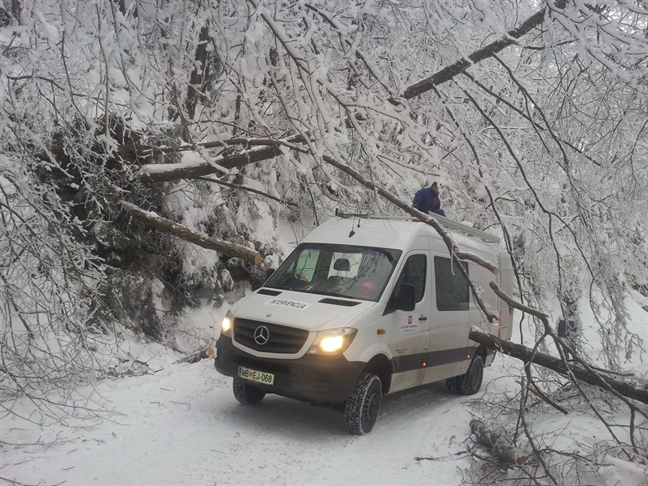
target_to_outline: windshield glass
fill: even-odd
[[[377,301],[382,293],[402,252],[398,250],[342,245],[309,243],[300,245],[268,280],[264,286],[279,289],[321,294],[358,299]]]

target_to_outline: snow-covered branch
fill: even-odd
[[[230,155],[222,155],[206,160],[198,160],[169,164],[150,164],[142,166],[137,174],[140,179],[147,182],[163,182],[176,181],[184,179],[193,179],[215,173],[227,173],[230,169],[240,168],[252,163],[271,159],[283,154],[305,139],[301,134],[280,141],[272,145],[266,145],[253,149]]]

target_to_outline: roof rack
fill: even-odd
[[[462,223],[457,222],[446,217],[433,213],[429,213],[429,215],[435,218],[443,226],[448,229],[463,233],[483,240],[492,243],[499,243],[500,238]],[[389,220],[404,220],[421,221],[413,216],[391,216],[375,215],[367,213],[347,213],[336,207],[335,214],[336,216],[342,218],[348,218],[352,217],[368,219]]]

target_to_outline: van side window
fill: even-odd
[[[420,302],[423,298],[425,291],[426,272],[427,266],[427,260],[426,256],[422,254],[413,255],[408,258],[404,266],[397,282],[396,289],[400,290],[400,286],[404,283],[413,284],[415,288],[416,302]]]
[[[453,264],[449,258],[434,256],[435,274],[436,300],[438,311],[464,311],[469,310],[469,285],[455,264],[453,269]],[[467,263],[461,262],[467,273],[468,267]]]

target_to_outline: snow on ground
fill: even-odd
[[[341,413],[276,396],[269,396],[252,408],[241,405],[232,396],[231,379],[216,373],[211,359],[192,364],[176,362],[183,356],[158,345],[133,345],[131,351],[152,370],[147,375],[102,381],[83,393],[92,395],[92,401],[80,403],[75,415],[88,416],[87,408],[102,410],[99,417],[82,420],[66,415],[65,424],[39,426],[40,416],[26,400],[15,403],[15,411],[32,422],[10,415],[0,421],[1,446],[0,479],[1,484],[79,485],[349,484],[459,484],[470,460],[466,448],[475,444],[470,437],[470,420],[481,413],[473,406],[475,397],[450,396],[442,382],[385,397],[375,429],[365,437],[349,436]],[[568,417],[555,412],[534,424],[555,447],[590,447],[592,440],[605,439],[605,428],[590,415],[572,412]],[[614,485],[647,484],[648,477],[645,467],[608,457],[599,484]],[[484,387],[477,397],[515,387],[516,361],[501,355],[485,373]],[[199,336],[209,336],[213,320],[218,322],[224,310],[199,310],[193,320]],[[638,329],[644,338],[648,320],[644,312],[635,314]],[[191,319],[185,319],[184,325],[189,326]]]
[[[194,364],[173,364],[174,356],[159,356],[154,364],[164,368],[151,375],[102,382],[95,388],[98,405],[114,410],[104,420],[92,420],[95,426],[82,428],[54,426],[43,428],[15,419],[4,419],[2,425],[2,441],[27,445],[3,448],[0,478],[25,484],[356,484],[458,484],[457,467],[467,465],[465,442],[469,434],[470,415],[461,398],[450,396],[443,386],[435,385],[385,398],[382,414],[375,428],[368,436],[354,437],[347,434],[341,413],[275,396],[268,396],[258,406],[246,407],[236,402],[231,391],[231,379],[217,374],[210,359]]]

